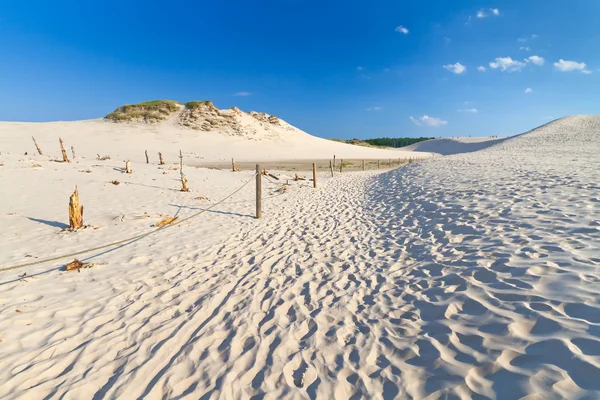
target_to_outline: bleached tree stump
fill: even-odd
[[[126,162],[125,171],[127,174],[131,174],[132,173],[131,164],[130,160],[127,160]]]
[[[83,227],[83,207],[80,202],[77,185],[75,190],[70,197],[69,204],[69,229],[72,231],[79,229]]]
[[[71,145],[72,157],[74,161],[76,157],[76,155],[75,150],[73,145],[72,147]]]
[[[59,141],[61,149],[63,160],[63,162],[65,162],[69,163],[70,161],[68,157],[65,149],[64,146],[62,138],[59,137]]]
[[[161,152],[158,153],[159,159],[159,165],[164,165],[164,162]]]

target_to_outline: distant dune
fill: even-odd
[[[261,112],[245,112],[235,107],[221,111],[211,101],[195,101],[184,104],[169,100],[160,100],[122,106],[102,119],[66,122],[31,123],[11,122],[0,122],[0,150],[21,153],[32,149],[31,135],[35,137],[42,149],[55,154],[58,150],[58,136],[62,137],[68,147],[73,146],[82,157],[94,157],[98,154],[109,154],[114,158],[130,158],[134,161],[143,159],[145,149],[155,158],[157,152],[161,152],[169,159],[176,158],[180,149],[195,156],[197,162],[222,162],[234,158],[240,161],[262,161],[331,159],[334,155],[339,159],[389,159],[426,158],[431,157],[431,153],[421,153],[404,150],[399,151],[355,146],[315,137],[275,116]]]
[[[501,139],[489,137],[477,138],[459,138],[455,139],[449,138],[434,139],[421,142],[402,148],[402,150],[421,152],[428,152],[443,155],[447,155],[472,152],[481,150],[502,142],[507,138],[501,138]]]

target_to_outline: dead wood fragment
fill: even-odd
[[[162,227],[168,225],[172,223],[178,219],[178,217],[169,217],[157,223],[155,226],[160,227]]]
[[[77,186],[74,192],[70,197],[69,204],[69,229],[72,231],[79,229],[83,227],[83,207],[80,203]]]

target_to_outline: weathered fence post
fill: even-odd
[[[145,156],[147,165],[149,162],[148,152],[149,151],[145,150]]]
[[[343,172],[343,168],[344,160],[342,159],[340,163],[340,173],[341,173]]]
[[[39,154],[39,155],[43,155],[42,151],[39,146],[34,137],[32,136],[33,141]]]
[[[313,170],[312,168],[313,176],[313,187],[316,188],[317,188],[317,184],[316,171],[316,163],[313,163]]]
[[[162,154],[161,152],[158,152],[159,160],[159,165],[163,165],[165,164],[163,159]]]
[[[390,157],[389,162],[389,166],[391,169],[392,165],[392,161]]]
[[[189,190],[187,183],[188,182],[186,177],[184,173],[183,172],[183,159],[182,152],[180,149],[180,177],[182,186],[181,191],[184,192],[188,192]]]
[[[378,160],[377,163],[377,169],[380,169],[380,160]]]
[[[330,159],[330,166],[331,176],[334,177],[334,167],[332,162]]]
[[[260,164],[257,164],[256,167],[256,218],[259,219],[262,217],[262,183],[261,168]]]
[[[333,166],[335,169],[336,165],[336,157],[334,154],[333,159]]]
[[[69,163],[70,161],[68,158],[66,151],[65,151],[63,142],[62,138],[59,137],[59,141],[61,149],[63,160],[63,162],[65,162]]]
[[[127,174],[131,174],[132,173],[131,164],[130,160],[127,160],[126,162],[125,171]]]
[[[72,157],[74,161],[76,157],[76,155],[75,150],[73,145],[72,147],[71,145]]]
[[[362,171],[365,171],[365,160],[362,160]]]

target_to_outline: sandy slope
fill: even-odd
[[[447,138],[433,139],[421,142],[402,148],[405,151],[427,152],[445,155],[458,154],[472,152],[482,150],[492,146],[503,142],[506,138],[501,138],[501,139],[488,137],[474,138],[460,137],[462,138]]]
[[[145,160],[144,151],[148,151],[153,160],[157,160],[157,152],[162,152],[166,160],[175,160],[180,149],[187,153],[190,161],[207,162],[229,161],[232,157],[240,161],[302,160],[329,159],[336,155],[338,159],[374,159],[431,157],[431,154],[406,151],[383,150],[350,145],[315,137],[278,119],[276,125],[258,119],[264,115],[259,113],[254,117],[247,113],[234,114],[236,132],[227,122],[210,131],[196,130],[180,125],[181,109],[168,120],[154,124],[138,124],[116,123],[100,119],[83,121],[36,123],[0,122],[0,152],[13,152],[22,154],[27,150],[31,155],[35,150],[31,136],[35,137],[45,154],[60,156],[58,137],[62,137],[68,150],[73,145],[79,155],[89,158],[108,154],[115,160],[129,159],[141,162]],[[230,110],[218,111],[234,113]]]
[[[39,275],[19,280],[17,272],[0,273],[0,397],[7,398],[351,398],[520,398],[596,398],[600,392],[600,180],[600,118],[571,117],[479,152],[438,158],[382,174],[371,172],[318,177],[323,185],[315,191],[305,182],[280,195],[275,184],[267,183],[264,220],[250,219],[252,184],[214,211],[194,221],[90,259],[101,264],[76,274],[51,270],[56,264],[27,268],[28,275]],[[192,194],[176,193],[176,172],[138,163],[129,177],[104,164],[82,161],[78,166],[41,162],[43,169],[31,168],[26,157],[3,154],[0,181],[1,204],[0,265],[26,260],[25,255],[47,256],[147,229],[159,216],[134,220],[144,212],[188,215],[207,203],[193,199],[206,188],[217,198],[243,183],[251,174],[189,169]],[[88,222],[99,227],[72,234],[59,233],[57,225],[65,210],[64,198],[53,194],[70,190],[77,173],[84,203],[89,210]],[[8,198],[9,185],[18,185],[17,196]],[[116,177],[125,183],[116,187],[104,183]],[[81,167],[93,169],[91,174],[73,172]]]

